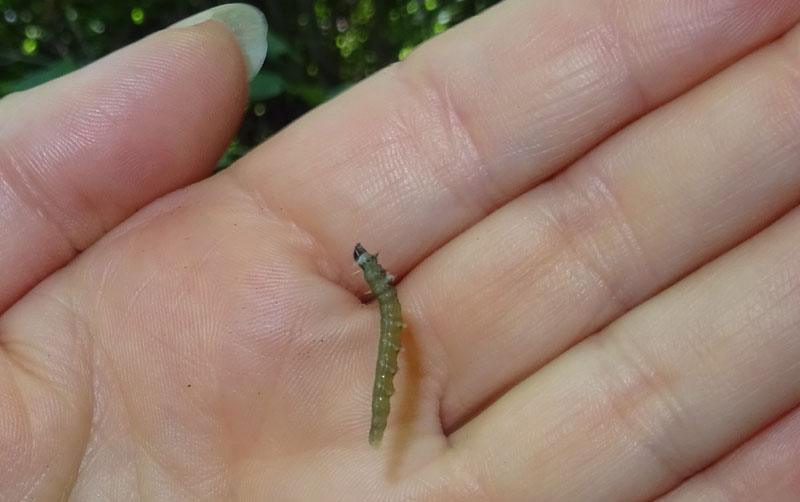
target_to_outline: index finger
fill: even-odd
[[[284,216],[311,235],[329,255],[331,278],[355,290],[364,289],[351,274],[353,266],[349,258],[354,243],[361,240],[369,249],[384,250],[387,269],[400,276],[438,247],[503,204],[569,164],[619,128],[688,89],[736,59],[782,34],[800,18],[800,3],[792,0],[682,1],[509,0],[421,47],[402,63],[389,68],[297,122],[250,154],[230,173],[261,204]]]

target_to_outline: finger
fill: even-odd
[[[756,500],[762,500],[774,502],[795,502],[800,492],[800,472],[797,467],[800,463],[800,407],[755,437],[721,461],[708,469],[690,478],[679,487],[667,495],[658,499],[658,502],[748,502]]]
[[[401,286],[410,322],[416,324],[421,340],[432,340],[430,358],[447,369],[448,380],[443,391],[442,414],[445,431],[453,430],[505,390],[572,345],[653,294],[752,235],[800,202],[800,143],[798,113],[800,102],[796,76],[800,30],[795,30],[786,37],[743,60],[725,72],[626,129],[548,183],[510,203],[426,260]]]
[[[70,75],[43,86],[0,100],[0,256],[1,310],[133,212],[155,198],[209,174],[237,127],[246,97],[246,68],[235,38],[221,23],[206,23],[200,26],[162,31]]]
[[[571,500],[647,500],[663,493],[720,457],[800,402],[800,281],[800,207],[774,225],[711,264],[627,314],[600,333],[579,344],[502,397],[499,401],[450,437],[450,442],[469,460],[460,468],[474,470],[483,459],[501,457],[514,460],[503,463],[503,469],[491,469],[490,499]]]
[[[383,72],[285,130],[247,158],[232,172],[262,203],[276,209],[309,232],[331,255],[334,279],[359,292],[362,286],[350,274],[353,266],[349,259],[354,243],[361,240],[367,248],[383,251],[387,268],[400,277],[425,256],[488,213],[572,161],[626,123],[679,94],[743,54],[785,32],[800,16],[800,4],[792,0],[681,1],[655,2],[575,0],[507,1],[422,47],[401,64]]]

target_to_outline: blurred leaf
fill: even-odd
[[[219,161],[215,169],[215,173],[228,167],[237,160],[245,155],[249,150],[246,146],[242,145],[238,140],[233,140],[226,150],[222,157]]]
[[[27,73],[16,81],[0,82],[0,95],[4,95],[29,89],[67,74],[79,68],[78,66],[72,59],[64,59],[58,61],[47,67]]]
[[[332,99],[352,87],[355,84],[347,82],[345,82],[327,89],[327,96],[326,100]]]
[[[275,60],[284,55],[289,53],[290,49],[289,44],[280,36],[270,31],[267,36],[267,42],[268,46],[267,57],[268,60]]]
[[[257,74],[250,84],[249,94],[252,101],[261,101],[278,96],[284,92],[285,88],[285,83],[282,77],[277,73],[269,71],[262,71]]]
[[[314,107],[326,101],[329,97],[328,90],[321,86],[308,84],[292,84],[287,90],[288,93],[296,96],[303,100],[309,107]]]

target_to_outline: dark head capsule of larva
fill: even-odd
[[[367,252],[360,243],[357,243],[354,248],[353,257],[356,262],[358,262],[360,257],[363,255],[367,254]]]
[[[358,242],[354,248],[353,257],[359,267],[364,268],[368,262],[376,262],[376,255],[373,255],[366,251],[363,246]]]

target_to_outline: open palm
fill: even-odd
[[[234,132],[246,94],[246,72],[234,38],[217,22],[164,31],[59,81],[0,101],[1,306],[0,331],[0,500],[223,500],[794,501],[800,491],[800,360],[800,35],[800,3],[793,0],[683,1],[510,0],[445,34],[289,127],[229,169],[200,183]],[[407,328],[387,434],[379,450],[366,442],[379,319],[351,256],[356,241],[379,253],[382,264],[396,276]]]

